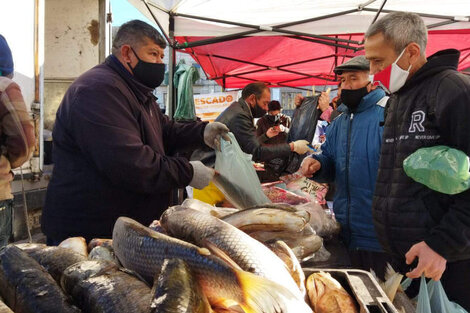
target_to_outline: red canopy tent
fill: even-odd
[[[175,60],[175,50],[190,53],[201,66],[209,78],[226,88],[240,88],[252,81],[264,81],[273,86],[283,86],[294,87],[316,85],[333,84],[335,80],[332,70],[346,59],[364,53],[362,44],[363,33],[371,23],[382,15],[397,11],[417,12],[424,20],[429,30],[427,53],[429,55],[446,48],[455,48],[461,51],[459,70],[470,67],[470,2],[466,0],[393,0],[333,0],[329,1],[311,0],[236,0],[127,0],[143,13],[156,22],[169,44],[170,48],[169,75],[173,77],[173,68]],[[174,105],[172,93],[170,91],[168,101]],[[169,89],[173,90],[171,78]]]
[[[318,85],[337,80],[331,70],[337,65],[354,56],[364,54],[363,48],[353,45],[349,48],[328,45],[310,41],[305,38],[297,38],[282,36],[259,36],[257,37],[249,37],[185,49],[204,70],[209,79],[213,79],[220,85],[226,88],[241,88],[251,81],[264,81],[273,86],[283,86],[290,87]],[[438,30],[429,32],[427,51],[428,56],[442,49],[454,48],[461,51],[459,71],[470,67],[470,29],[462,29],[460,30]],[[329,35],[336,38],[358,41],[363,40],[363,34]],[[194,42],[210,38],[204,37],[176,37],[177,42]],[[339,44],[343,47],[348,44]]]

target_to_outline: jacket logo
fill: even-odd
[[[420,110],[421,111],[416,111],[412,113],[411,118],[411,122],[409,130],[409,133],[413,133],[417,131],[420,132],[424,132],[425,130],[424,126],[422,125],[425,120],[425,114],[424,112]]]

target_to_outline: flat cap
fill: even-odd
[[[357,56],[338,66],[334,69],[334,73],[340,75],[344,72],[363,71],[369,71],[370,69],[370,64],[369,60],[366,59],[365,56],[361,55],[362,56]]]

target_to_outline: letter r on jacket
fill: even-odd
[[[420,110],[421,111],[416,111],[412,113],[411,120],[410,128],[409,129],[409,133],[413,133],[417,131],[420,132],[424,132],[425,130],[424,126],[422,125],[425,120],[425,114],[424,112]]]

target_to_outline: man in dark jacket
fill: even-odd
[[[256,134],[261,143],[266,144],[272,144],[287,143],[287,138],[288,132],[291,124],[291,120],[289,116],[281,113],[281,106],[278,100],[271,100],[268,105],[268,113],[262,117],[257,121],[256,128]]]
[[[301,171],[306,177],[310,177],[320,182],[334,182],[336,189],[333,206],[336,217],[341,225],[341,237],[348,249],[352,267],[366,270],[373,269],[383,280],[388,257],[383,251],[376,236],[372,219],[372,199],[377,173],[383,128],[379,125],[383,122],[385,104],[387,100],[385,93],[382,89],[372,87],[369,78],[369,63],[364,56],[358,56],[335,68],[335,73],[340,76],[342,87],[341,99],[342,103],[338,109],[343,113],[333,120],[327,129],[326,140],[322,147],[322,153],[306,159],[302,162]]]
[[[456,71],[459,55],[458,50],[443,50],[426,59],[427,29],[422,19],[416,14],[401,12],[388,14],[370,26],[365,36],[365,50],[375,81],[380,81],[392,94],[387,105],[381,155],[373,205],[373,217],[379,240],[385,250],[401,262],[401,271],[406,272],[408,277],[417,278],[423,274],[427,277],[436,280],[440,279],[449,298],[470,311],[470,298],[467,293],[470,282],[470,190],[454,195],[443,194],[432,190],[408,177],[403,170],[403,162],[410,154],[423,147],[445,145],[462,151],[470,156],[470,78]],[[405,266],[405,261],[409,265],[417,261],[417,265]]]
[[[251,154],[254,161],[268,161],[275,158],[286,158],[293,151],[299,154],[305,154],[308,150],[308,142],[305,140],[299,140],[294,142],[270,145],[264,145],[260,143],[264,140],[259,140],[256,136],[256,130],[253,118],[260,118],[266,114],[267,108],[270,101],[270,89],[263,83],[258,83],[251,83],[244,87],[242,91],[242,96],[239,100],[234,102],[226,109],[219,116],[216,120],[226,125],[235,136],[243,152]]]
[[[67,91],[57,113],[53,134],[54,146],[53,150],[54,168],[51,182],[48,187],[42,221],[42,228],[51,245],[71,236],[83,236],[88,240],[94,237],[110,237],[116,219],[120,216],[128,216],[147,226],[167,208],[172,190],[190,185],[199,188],[205,187],[213,177],[215,170],[205,167],[201,162],[188,162],[186,158],[168,156],[183,148],[208,146],[214,148],[219,142],[221,136],[226,136],[228,129],[223,124],[198,122],[182,124],[176,123],[161,113],[152,92],[163,80],[165,66],[162,62],[165,42],[157,30],[142,21],[135,20],[122,25],[113,41],[113,53],[101,64],[86,72],[75,81]]]

